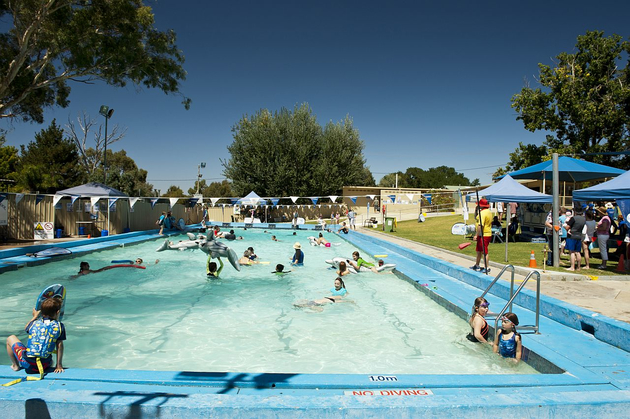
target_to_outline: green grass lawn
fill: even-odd
[[[451,216],[427,217],[425,223],[419,223],[415,220],[398,222],[396,231],[388,234],[459,253],[464,255],[475,256],[475,243],[460,251],[458,245],[464,242],[472,242],[472,239],[457,235],[451,235],[451,225],[464,220],[460,214]],[[532,249],[535,253],[538,269],[542,269],[544,260],[543,249],[544,244],[524,242],[509,242],[508,249],[508,260],[505,262],[505,244],[498,242],[489,245],[489,253],[490,261],[528,267]],[[598,249],[594,249],[590,262],[591,269],[587,270],[583,268],[580,272],[585,275],[595,276],[604,275],[616,275],[617,262],[609,260],[607,270],[592,269],[601,264],[601,260]],[[565,271],[570,265],[568,251],[566,255],[561,255],[560,268],[546,267],[547,270],[556,271]],[[586,262],[582,256],[582,268]]]

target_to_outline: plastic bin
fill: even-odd
[[[56,229],[55,238],[62,238],[63,236],[63,230],[61,229]]]
[[[102,230],[101,233],[101,237],[108,236],[108,230]]]
[[[382,231],[389,232],[394,232],[395,222],[396,219],[393,217],[386,217],[385,220],[384,226],[384,230]]]
[[[78,229],[78,233],[80,236],[84,236],[85,234],[85,226],[79,226]]]

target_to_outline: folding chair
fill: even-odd
[[[492,242],[494,243],[497,238],[502,244],[503,242],[502,237],[504,236],[503,235],[501,227],[493,227],[491,228],[492,234]]]

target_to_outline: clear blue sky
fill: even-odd
[[[125,149],[140,167],[149,171],[148,181],[163,192],[173,183],[185,191],[194,184],[199,161],[208,163],[202,173],[209,182],[223,179],[220,159],[229,159],[227,147],[233,141],[231,128],[244,114],[252,114],[262,108],[273,110],[308,102],[322,125],[351,115],[365,145],[364,154],[377,182],[384,174],[413,167],[427,168],[445,165],[487,184],[497,167],[505,165],[519,142],[541,144],[545,134],[526,132],[510,106],[510,98],[523,87],[525,78],[535,87],[538,63],[553,64],[552,60],[559,52],[573,52],[577,37],[592,29],[629,38],[630,2],[622,1],[448,1],[240,1],[163,0],[147,2],[153,7],[158,28],[176,30],[179,46],[185,53],[188,76],[180,90],[194,101],[189,111],[184,110],[179,97],[131,86],[121,89],[99,84],[87,86],[73,82],[69,108],[47,111],[44,125],[0,122],[8,130],[9,145],[26,144],[54,118],[63,125],[84,111],[103,122],[97,111],[103,103],[116,110],[109,124],[127,128],[126,138],[110,147],[115,150]]]

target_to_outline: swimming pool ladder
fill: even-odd
[[[532,332],[539,335],[540,296],[540,282],[541,280],[539,271],[531,271],[525,278],[516,291],[514,291],[515,273],[515,269],[513,265],[506,265],[488,286],[481,296],[483,298],[501,277],[505,271],[510,270],[511,272],[510,297],[506,304],[496,316],[495,321],[495,333],[496,333],[499,321],[507,310],[512,311],[512,305],[514,300],[532,276],[535,276],[537,281],[536,290],[535,324],[535,325],[516,326],[517,332]]]

